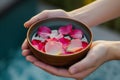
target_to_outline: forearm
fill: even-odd
[[[72,17],[84,23],[90,27],[100,24],[104,22],[115,18],[120,16],[120,8],[119,10],[120,6],[120,0],[96,0],[98,1],[94,1],[94,2],[83,7],[79,9],[77,9],[73,11],[69,12],[70,13]]]
[[[108,55],[111,61],[112,60],[120,60],[120,41],[109,41],[111,42],[107,42],[109,43],[108,46]]]

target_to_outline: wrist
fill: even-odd
[[[108,49],[108,53],[111,61],[112,60],[120,60],[120,41],[113,41],[115,42],[111,41],[110,41],[108,46],[109,48]]]
[[[93,26],[91,24],[93,23],[89,22],[89,20],[90,18],[86,16],[89,16],[87,12],[86,11],[85,9],[83,12],[81,7],[78,11],[76,10],[68,12],[68,13],[71,18],[83,23],[84,24],[89,27]]]
[[[99,0],[95,1],[81,8],[74,10],[68,13],[72,16],[72,18],[77,20],[83,23],[89,27],[95,26],[105,22],[112,19],[116,18],[120,16],[120,8],[119,10],[120,5],[119,4],[120,0],[116,0],[116,2],[112,0]]]
[[[110,41],[98,40],[100,41],[95,41],[92,46],[94,47],[95,46],[99,44],[101,44],[105,47],[103,48],[106,48],[106,51],[104,55],[104,62],[112,60],[120,60],[120,48],[119,50],[120,46],[120,41]]]

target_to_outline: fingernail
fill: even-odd
[[[28,21],[24,23],[25,28],[29,27],[28,26]]]
[[[70,73],[73,74],[77,73],[77,69],[76,68],[72,68],[71,70],[70,68]]]

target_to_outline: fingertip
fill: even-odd
[[[27,49],[29,48],[28,43],[26,38],[23,43],[21,48],[22,50]]]
[[[33,63],[34,65],[43,69],[43,68],[47,66],[43,63],[39,61],[37,61]]]
[[[74,64],[69,68],[69,72],[72,74],[75,74],[82,71],[86,68],[85,61],[86,60],[81,60],[81,61]]]
[[[26,60],[32,63],[35,63],[37,60],[34,56],[30,55],[29,54],[26,58]]]
[[[34,16],[29,20],[28,21],[24,23],[25,28],[29,28],[32,24],[40,20],[47,19],[48,17],[47,12],[41,12],[41,13]]]
[[[22,55],[25,56],[29,55],[31,52],[32,51],[26,49],[22,51]]]
[[[68,71],[71,73],[69,74],[75,74],[79,71],[77,71],[77,68],[76,68],[72,66],[73,67],[70,67]]]
[[[24,27],[27,28],[31,25],[30,24],[28,20],[27,22],[24,23]]]

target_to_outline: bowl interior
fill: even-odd
[[[91,32],[87,26],[77,21],[71,19],[65,18],[49,18],[51,19],[47,19],[45,20],[39,21],[31,26],[28,31],[28,37],[30,41],[31,41],[34,34],[35,33],[36,33],[38,28],[41,26],[46,26],[50,28],[52,30],[57,30],[60,28],[58,27],[64,26],[70,24],[72,24],[72,27],[76,29],[79,29],[83,31],[84,35],[86,38],[89,44],[90,42],[91,44],[92,36]]]
[[[83,24],[77,21],[71,20],[72,19],[60,18],[51,18],[53,19],[48,19],[41,21],[36,24],[31,28],[30,33],[29,39],[31,40],[33,35],[35,34],[33,33],[37,32],[37,29],[41,26],[46,26],[50,28],[52,30],[56,29],[56,31],[59,27],[64,26],[70,24],[72,24],[73,28],[81,29],[83,32],[85,37],[87,38],[89,44],[91,40],[91,33],[89,29],[87,28],[89,27],[87,27]]]

